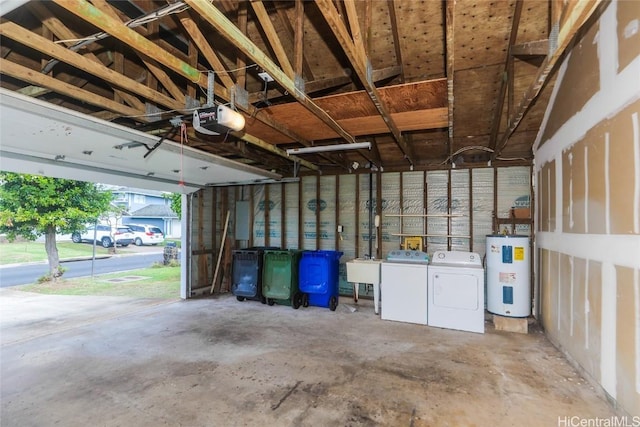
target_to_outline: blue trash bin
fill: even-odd
[[[311,305],[321,307],[329,307],[333,312],[337,308],[339,293],[339,261],[344,252],[337,251],[319,250],[317,251],[303,251],[299,266],[299,289],[303,294],[303,306]]]

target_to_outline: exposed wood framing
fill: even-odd
[[[542,39],[544,40],[531,41],[516,45],[511,45],[509,51],[510,55],[516,57],[539,56],[546,56],[549,52],[549,39]],[[518,3],[522,3],[522,0],[518,0]]]
[[[236,62],[237,74],[236,72],[238,86],[242,88],[242,89],[246,89],[246,77],[247,73],[246,68],[246,56],[243,51],[238,51],[237,56]],[[248,20],[248,7],[247,2],[241,2],[238,4],[237,17],[237,25],[240,32],[245,35],[247,34]]]
[[[402,50],[400,44],[400,40],[399,36],[398,31],[397,19],[395,11],[395,2],[392,0],[387,0],[388,7],[394,46],[396,58],[396,62],[400,65],[397,66],[401,69],[399,76],[401,84],[405,82],[405,79],[401,64],[403,63],[402,56]]]
[[[360,180],[361,174],[357,174],[355,180],[355,223],[354,221],[355,227],[354,231],[355,235],[354,239],[355,241],[355,254],[356,258],[360,256],[360,240],[359,225],[360,221],[359,217],[360,203]]]
[[[287,184],[283,182],[284,183],[280,183],[281,197],[281,203],[280,218],[281,226],[280,233],[281,239],[280,246],[283,250],[287,249],[286,238],[287,223],[286,208],[286,188]]]
[[[180,109],[185,107],[174,99],[155,91],[140,83],[104,66],[96,57],[89,53],[93,60],[74,52],[35,34],[9,21],[5,21],[0,26],[0,36],[12,39],[24,45],[71,65],[106,81],[113,85],[144,97],[148,100],[171,109]],[[144,113],[144,105],[138,101],[139,107],[135,109]]]
[[[225,37],[230,42],[249,57],[269,74],[301,104],[340,135],[344,139],[349,142],[355,142],[355,138],[347,132],[321,108],[314,103],[308,96],[297,89],[292,79],[287,76],[276,64],[245,35],[234,25],[215,7],[210,3],[205,0],[187,0],[186,2]]]
[[[58,4],[75,14],[122,41],[128,44],[141,53],[154,58],[171,69],[203,87],[208,87],[207,77],[189,64],[179,59],[124,25],[122,22],[104,13],[84,0],[80,0],[76,3],[72,3],[61,0],[53,0]],[[306,145],[311,145],[311,143],[294,134],[280,124],[276,123],[265,114],[261,113],[251,106],[245,111],[264,123]],[[167,89],[174,85],[166,83],[171,81],[167,75],[150,61],[145,61],[145,63]],[[215,94],[228,101],[230,97],[228,89],[217,86]],[[285,158],[289,158],[293,161],[297,160],[292,156],[288,156],[284,150],[276,149],[273,153]],[[243,136],[240,137],[250,143],[256,139]],[[171,95],[180,95],[184,98],[181,90],[176,87],[179,93]],[[183,106],[183,101],[179,100]],[[144,113],[137,112],[138,115]]]
[[[515,8],[513,16],[511,29],[501,82],[500,91],[496,103],[496,108],[492,123],[490,142],[490,148],[495,150],[503,112],[504,104],[507,87],[512,88],[511,83],[514,79],[513,70],[513,54],[511,50],[517,36],[523,4],[523,0],[516,0]]]
[[[213,49],[194,21],[189,17],[185,16],[180,19],[181,23],[201,52],[204,57],[213,68],[213,70],[220,79],[223,85],[229,90],[234,84],[234,83],[226,68]]]
[[[447,83],[448,105],[448,157],[450,160],[453,152],[453,146],[454,130],[453,126],[454,122],[454,33],[455,25],[454,21],[456,0],[446,0],[446,7],[445,17],[446,25],[446,71]]]
[[[321,196],[320,187],[320,175],[316,175],[316,193],[315,216],[315,233],[316,237],[315,248],[316,250],[320,249],[320,203]]]
[[[171,95],[183,105],[185,104],[186,100],[183,90],[176,85],[173,81],[151,58],[157,59],[156,57],[149,55],[146,56],[140,56],[140,58],[144,64]],[[101,9],[106,16],[110,17],[115,27],[121,26],[135,34],[139,34],[139,33],[125,26],[114,8],[105,0],[94,0],[93,4]],[[175,57],[175,53],[167,51],[163,49],[167,54]],[[104,31],[118,38],[104,28],[99,27]],[[157,49],[162,49],[160,46],[153,44]],[[142,27],[137,27],[137,31],[141,31]],[[177,61],[185,62],[181,60],[176,57]],[[141,34],[140,37],[145,38]]]
[[[358,21],[355,5],[351,0],[344,2],[353,35],[353,40],[350,36],[345,25],[333,4],[331,0],[318,0],[316,3],[350,61],[367,93],[379,112],[381,116],[391,132],[396,142],[408,161],[413,165],[413,151],[403,136],[393,120],[387,107],[380,97],[377,89],[371,79],[370,72],[371,66],[366,54],[364,47],[364,43],[360,34]]]
[[[293,80],[294,78],[294,70],[282,44],[275,28],[263,3],[259,0],[249,2],[252,7],[261,27],[266,35],[270,45],[274,52],[281,68],[288,77]]]
[[[66,83],[5,59],[0,59],[0,69],[2,73],[31,84],[47,88],[55,92],[77,99],[81,99],[88,104],[115,112],[122,116],[139,116],[144,114],[144,111],[137,110],[114,101],[110,99],[95,94],[87,90],[79,88],[71,84]],[[148,119],[142,118],[141,121],[148,121]]]
[[[264,186],[264,202],[263,207],[264,205],[264,246],[270,246],[270,211],[270,185],[266,184],[262,186]]]
[[[313,72],[304,56],[304,12],[304,4],[303,0],[296,0],[295,5],[295,28],[290,28],[290,22],[283,9],[278,8],[278,13],[284,25],[288,27],[289,33],[293,33],[294,37],[294,68],[296,74],[302,77],[303,75],[309,80],[313,80]]]
[[[337,228],[340,223],[340,204],[339,200],[340,194],[340,175],[336,175],[335,178],[335,207],[334,211],[335,215],[334,221],[335,219],[335,241],[334,245],[336,250],[340,251],[340,240],[341,234],[337,232]]]
[[[473,169],[468,169],[469,179],[469,221],[469,252],[473,252],[474,235],[473,230],[474,229],[473,224],[473,213],[474,209],[473,198]]]
[[[566,8],[563,12],[563,21],[559,27],[557,44],[554,50],[546,59],[540,68],[533,82],[525,93],[516,109],[509,120],[510,124],[504,133],[495,151],[492,156],[494,159],[499,156],[507,144],[511,135],[513,134],[549,79],[556,66],[576,34],[595,12],[603,2],[603,0],[581,1],[575,0],[567,4]]]
[[[284,150],[280,149],[274,145],[248,134],[244,134],[240,133],[232,132],[232,135],[239,137],[246,141],[267,151],[280,155],[284,152],[284,156],[288,156]],[[292,160],[309,169],[314,171],[318,171],[319,167],[312,163],[308,161],[294,156],[290,156],[291,160]]]

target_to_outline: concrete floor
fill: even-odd
[[[269,306],[254,302],[238,302],[232,296],[186,301],[130,300],[125,298],[46,296],[6,289],[0,290],[1,426],[13,426],[374,426],[558,426],[559,417],[612,417],[616,413],[598,391],[584,380],[538,330],[526,335],[498,332],[487,322],[486,335],[474,334],[380,320],[373,312],[372,303],[362,300],[356,312],[348,311],[344,298],[336,312],[313,307],[296,310],[285,306]]]

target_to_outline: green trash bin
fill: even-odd
[[[301,254],[301,251],[293,250],[268,250],[264,252],[263,265],[262,288],[263,295],[269,305],[278,304],[291,306],[295,309],[298,309],[302,303],[302,295],[298,288],[298,265]]]

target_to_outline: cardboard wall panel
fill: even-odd
[[[616,336],[616,355],[617,387],[616,394],[623,407],[630,408],[640,408],[640,355],[638,350],[640,346],[638,342],[640,335],[638,322],[629,322],[629,313],[637,312],[640,298],[640,270],[616,266],[617,287],[616,310],[617,315]]]
[[[557,132],[559,128],[578,112],[594,94],[600,90],[600,76],[598,54],[598,36],[599,26],[596,22],[578,41],[568,57],[566,70],[557,92],[557,97],[551,108],[551,113],[543,134],[543,142]],[[585,70],[590,70],[586,74]]]
[[[636,101],[619,113],[609,121],[606,126],[609,133],[609,167],[610,199],[610,233],[617,234],[640,234],[640,230],[634,223],[634,214],[637,215],[640,210],[640,198],[636,196],[635,186],[640,185],[635,178],[639,172],[635,170],[636,155],[640,160],[640,153],[634,155],[636,144],[640,149],[640,144],[637,140],[638,115],[640,117],[640,101]],[[634,120],[636,129],[634,131]]]
[[[605,234],[607,231],[606,225],[607,221],[606,211],[607,189],[605,185],[607,178],[605,174],[605,160],[608,154],[605,144],[605,135],[601,130],[597,128],[587,134],[585,138],[585,144],[587,148],[587,156],[586,154],[588,173],[587,172],[588,188],[588,203],[586,227],[588,233],[595,234]]]
[[[562,213],[563,227],[563,231],[571,233],[586,233],[585,216],[587,204],[587,200],[585,192],[585,172],[588,171],[585,156],[585,146],[583,141],[580,141],[571,148],[563,153],[562,158],[562,169],[563,173],[562,180],[563,189],[562,193],[563,197]]]
[[[617,7],[617,29],[618,51],[618,72],[622,71],[635,59],[640,55],[640,26],[638,18],[640,3],[632,0],[628,0],[618,2]]]
[[[638,119],[640,112],[640,46],[636,28],[640,29],[640,8],[634,1],[614,1],[607,4],[597,22],[585,31],[581,42],[573,48],[560,68],[557,86],[547,110],[548,119],[536,142],[536,164],[538,216],[537,259],[542,321],[547,333],[557,345],[591,377],[600,383],[602,389],[619,408],[633,416],[640,416],[640,255],[640,133]]]

